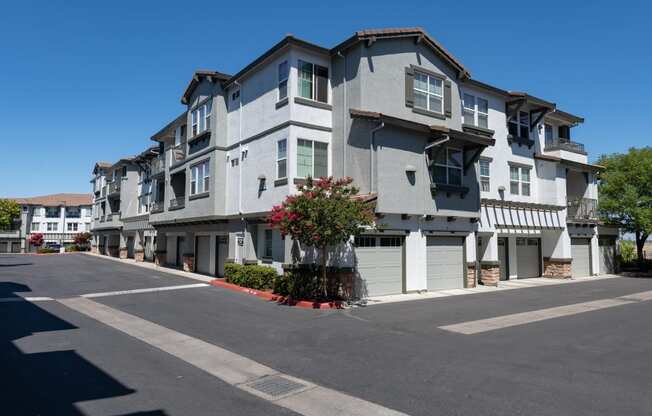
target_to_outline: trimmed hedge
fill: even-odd
[[[249,288],[260,290],[273,289],[275,280],[279,277],[275,269],[269,266],[251,265],[244,265],[231,263],[225,265],[225,280],[230,283]]]
[[[59,253],[59,250],[54,249],[45,247],[41,247],[43,248],[38,248],[37,251],[38,254],[46,254],[55,253]]]

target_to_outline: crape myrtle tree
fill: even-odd
[[[601,156],[597,163],[605,167],[603,171],[599,173],[599,208],[605,223],[618,226],[625,231],[635,235],[637,256],[639,261],[643,262],[643,249],[645,241],[652,232],[652,146],[639,149],[632,148],[625,154],[614,154]]]
[[[44,238],[42,233],[34,233],[30,235],[29,240],[29,244],[35,247],[40,247],[42,246],[44,242]]]
[[[374,222],[373,209],[361,199],[355,197],[359,191],[352,183],[352,179],[348,177],[337,179],[326,177],[315,179],[308,177],[304,184],[298,186],[298,194],[287,196],[282,205],[274,206],[268,218],[269,227],[279,229],[283,236],[289,236],[304,246],[315,248],[319,254],[322,276],[322,288],[326,294],[328,280],[327,271],[328,249],[347,242],[352,237],[359,235],[365,226],[372,226]]]

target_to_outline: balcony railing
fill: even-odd
[[[169,209],[179,209],[184,207],[185,205],[185,196],[181,196],[176,198],[171,199],[169,205]]]
[[[108,184],[108,195],[115,195],[120,193],[121,185],[120,179],[115,181]]]
[[[546,142],[545,150],[564,150],[576,153],[586,154],[584,144],[572,141],[573,140],[562,138],[559,138]]]
[[[584,198],[573,198],[567,200],[567,218],[574,219],[598,219],[598,202],[596,199]]]
[[[164,155],[160,155],[151,161],[151,176],[156,175],[161,173],[165,171],[165,159]]]
[[[162,201],[153,201],[151,205],[151,213],[155,214],[156,213],[160,213],[164,211],[164,202]]]
[[[5,238],[12,238],[19,237],[20,235],[20,230],[16,229],[0,229],[0,237]]]
[[[106,221],[109,222],[114,221],[112,220],[117,220],[121,218],[121,212],[117,211],[118,212],[113,212],[106,215]]]

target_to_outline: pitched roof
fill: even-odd
[[[231,76],[220,72],[208,70],[196,70],[191,80],[185,90],[182,96],[181,101],[182,104],[188,104],[188,99],[202,79],[206,78],[207,79],[212,82],[214,80],[224,82],[231,78]]]
[[[55,194],[41,196],[22,198],[5,198],[7,199],[11,199],[22,205],[32,205],[55,206],[59,206],[64,205],[68,206],[91,205],[92,201],[92,194],[61,193]]]

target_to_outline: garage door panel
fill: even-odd
[[[520,278],[528,278],[539,277],[541,276],[540,263],[540,249],[539,251],[540,241],[538,238],[533,238],[517,237],[517,277]]]
[[[197,236],[196,258],[196,262],[197,272],[205,274],[210,274],[210,236]]]
[[[363,236],[356,241],[362,241],[365,246],[358,244],[355,251],[357,264],[356,265],[361,282],[360,283],[361,294],[365,296],[374,296],[401,293],[403,289],[403,256],[402,237],[391,242],[395,246],[384,247],[380,247],[381,241],[381,237],[369,236]],[[387,244],[388,240],[383,240],[383,244]]]
[[[462,238],[444,237],[427,237],[427,286],[428,290],[435,290],[461,288],[464,286],[464,248]]]
[[[573,277],[586,277],[591,275],[590,262],[590,239],[584,238],[571,238],[571,253],[572,257],[571,268],[571,273]]]
[[[601,239],[599,242],[599,274],[610,274],[615,272],[615,263],[616,247],[614,239]]]

